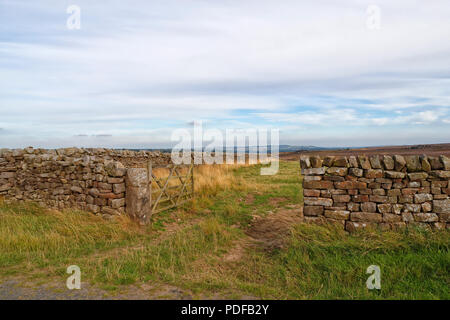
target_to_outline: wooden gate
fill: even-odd
[[[149,189],[150,217],[154,214],[176,207],[191,200],[194,195],[194,164],[192,160],[189,165],[179,164],[181,165],[171,164],[154,168],[150,160],[147,167],[147,173]]]

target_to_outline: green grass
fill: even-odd
[[[6,278],[15,274],[28,274],[39,278],[54,277],[66,281],[66,266],[74,264],[80,266],[84,280],[113,292],[128,285],[143,282],[174,285],[190,291],[196,297],[220,295],[225,298],[237,298],[244,296],[277,299],[449,299],[450,257],[449,253],[450,233],[446,231],[433,231],[410,229],[399,232],[381,232],[370,230],[351,235],[336,229],[304,224],[295,225],[284,249],[268,251],[257,245],[243,245],[240,259],[229,261],[223,258],[235,249],[237,244],[245,244],[248,238],[245,231],[254,214],[262,216],[282,208],[301,204],[301,187],[298,162],[280,162],[280,172],[274,176],[259,175],[260,165],[229,168],[225,171],[199,172],[195,201],[181,209],[163,213],[154,218],[153,228],[141,228],[126,218],[109,222],[86,212],[69,210],[57,212],[44,209],[32,204],[0,204],[0,278]],[[373,264],[381,267],[381,290],[368,290],[365,284],[367,267]],[[221,179],[215,185],[211,179]]]
[[[264,176],[260,175],[260,170],[263,165],[244,166],[234,169],[233,174],[240,179],[234,182],[234,188],[228,188],[216,194],[212,198],[208,195],[197,200],[198,204],[201,208],[206,208],[221,218],[223,222],[230,225],[238,223],[246,226],[250,221],[253,214],[263,214],[269,211],[292,204],[300,204],[302,200],[301,195],[301,182],[299,174],[299,165],[295,162],[281,162],[280,169],[277,175],[271,176]],[[251,201],[245,201],[250,195],[254,199]],[[271,199],[278,200],[274,203],[271,203]]]
[[[298,225],[294,230],[287,250],[280,250],[271,254],[260,251],[250,252],[247,260],[234,268],[239,285],[246,288],[254,294],[272,298],[301,299],[333,299],[337,298],[356,299],[448,299],[450,259],[448,248],[450,238],[448,232],[435,232],[416,230],[401,233],[368,231],[359,234],[349,235],[339,230],[310,225]],[[367,290],[365,283],[368,277],[366,270],[369,265],[378,265],[381,269],[381,290]]]

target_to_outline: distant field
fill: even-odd
[[[450,235],[448,231],[434,232],[417,229],[411,229],[399,233],[371,231],[349,235],[339,230],[301,223],[301,181],[298,162],[282,162],[276,176],[259,176],[260,165],[248,166],[204,166],[197,169],[195,182],[197,197],[195,202],[182,208],[156,216],[151,227],[141,228],[125,217],[110,222],[88,213],[70,210],[59,212],[44,209],[32,204],[0,204],[0,297],[8,297],[8,290],[2,290],[1,284],[10,281],[23,282],[27,291],[39,287],[38,297],[47,297],[50,289],[59,298],[65,298],[66,267],[75,264],[81,267],[85,298],[207,298],[322,299],[449,299]],[[373,263],[381,267],[381,290],[369,291],[366,287],[366,268]],[[48,282],[55,283],[55,288],[42,289]]]
[[[375,147],[339,149],[315,151],[306,151],[286,152],[280,153],[280,158],[283,160],[299,160],[301,154],[310,155],[314,154],[321,155],[341,155],[346,156],[362,154],[370,155],[375,154],[381,154],[394,155],[396,154],[403,155],[426,154],[430,156],[443,155],[450,156],[450,143],[445,143],[443,144],[432,144],[416,145],[394,146]]]

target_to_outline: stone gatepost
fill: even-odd
[[[126,211],[128,215],[134,218],[144,225],[149,223],[151,215],[150,198],[149,188],[148,177],[147,169],[143,168],[130,168],[127,170],[126,181]]]

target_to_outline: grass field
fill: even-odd
[[[298,162],[280,162],[280,172],[274,176],[259,175],[260,165],[235,167],[211,166],[197,168],[195,185],[197,197],[191,205],[156,216],[152,226],[142,228],[124,216],[110,222],[88,213],[71,210],[60,212],[44,209],[32,204],[12,204],[0,203],[0,279],[26,274],[33,281],[40,282],[51,276],[65,283],[67,266],[75,264],[81,267],[83,280],[113,293],[127,286],[148,283],[168,284],[189,291],[194,298],[204,297],[237,298],[253,297],[268,299],[449,299],[450,271],[450,232],[413,229],[397,232],[380,232],[373,230],[351,235],[335,229],[297,223],[296,216],[302,201]],[[381,267],[381,290],[368,290],[365,284],[367,277],[366,268],[374,264]],[[264,225],[273,226],[274,231],[264,231]]]

